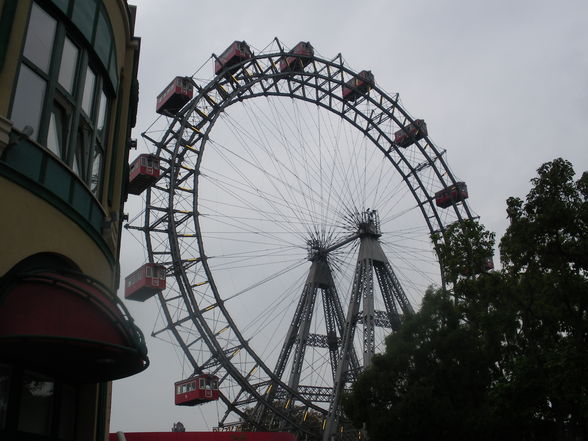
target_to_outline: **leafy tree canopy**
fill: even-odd
[[[508,198],[507,213],[510,224],[500,243],[502,271],[485,272],[484,262],[492,252],[495,237],[476,222],[466,221],[449,226],[443,237],[434,238],[446,280],[453,289],[447,290],[430,288],[424,297],[421,310],[406,321],[398,332],[388,337],[386,353],[374,358],[373,366],[363,373],[344,400],[344,410],[358,428],[365,423],[371,440],[544,440],[588,440],[588,172],[575,182],[572,165],[560,158],[541,166],[526,199]]]

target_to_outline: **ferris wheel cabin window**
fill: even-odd
[[[69,0],[53,0],[49,2],[32,2],[21,63],[11,109],[11,118],[16,128],[22,130],[27,127],[33,130],[31,137],[67,165],[88,187],[97,198],[101,197],[106,152],[108,147],[108,120],[118,80],[114,41],[111,26],[101,1],[91,0],[80,2]]]

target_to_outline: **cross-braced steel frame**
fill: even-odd
[[[358,74],[345,66],[341,55],[329,60],[313,55],[304,70],[284,74],[279,71],[280,61],[287,51],[277,39],[266,49],[234,67],[230,74],[224,73],[204,81],[194,79],[195,97],[176,115],[169,115],[165,130],[157,134],[146,132],[143,137],[154,146],[162,166],[161,179],[146,192],[144,210],[128,227],[143,232],[150,261],[161,263],[167,267],[169,288],[157,296],[165,324],[154,331],[154,335],[170,333],[192,367],[193,373],[208,372],[220,376],[221,398],[227,409],[219,422],[221,428],[243,425],[252,430],[291,430],[315,440],[318,433],[307,424],[309,415],[320,416],[325,439],[343,432],[340,405],[341,395],[362,368],[369,366],[376,350],[375,330],[379,328],[397,329],[404,315],[411,314],[413,310],[398,276],[383,249],[377,207],[355,209],[345,232],[331,238],[310,234],[306,245],[309,268],[292,316],[283,325],[285,336],[276,357],[271,363],[252,346],[251,335],[245,335],[230,309],[231,298],[220,289],[219,278],[206,247],[205,216],[201,203],[208,195],[200,194],[208,149],[215,136],[215,127],[222,115],[231,113],[231,106],[261,99],[285,98],[314,105],[317,109],[328,112],[359,133],[403,184],[428,233],[442,232],[448,223],[473,216],[464,200],[442,210],[435,205],[434,192],[457,183],[441,151],[426,137],[405,148],[394,144],[394,133],[415,121],[402,107],[397,95],[388,95],[376,85],[355,101],[343,101],[340,87]],[[326,352],[330,373],[324,383],[306,384],[301,379],[309,348],[320,348]],[[331,256],[353,251],[357,256],[345,311],[335,274],[337,263]],[[313,320],[320,309],[323,333],[313,332]],[[385,307],[380,311],[374,306],[375,285]],[[308,188],[309,198],[319,198]],[[275,183],[283,178],[271,176]],[[363,335],[355,335],[360,326]],[[358,350],[357,339],[363,343]]]

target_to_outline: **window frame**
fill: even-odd
[[[29,9],[26,28],[16,78],[19,79],[24,65],[44,82],[44,94],[40,97],[41,103],[37,132],[31,136],[52,155],[72,171],[98,201],[102,201],[106,185],[105,172],[108,155],[111,149],[109,142],[112,132],[110,123],[116,95],[109,66],[104,64],[92,46],[70,20],[64,17],[63,11],[50,2],[32,1]],[[55,22],[49,64],[46,72],[24,53],[34,7],[38,8],[49,16]],[[77,50],[77,57],[73,71],[74,78],[71,92],[60,83],[60,71],[68,40]],[[50,146],[49,136],[54,112],[65,115],[65,127],[60,130],[61,135],[60,155],[56,154]],[[91,93],[89,116],[82,107],[88,70],[94,73],[94,83]],[[95,31],[99,17],[108,18],[101,1],[97,1],[92,27]],[[80,133],[84,133],[83,157],[81,169],[76,163],[80,141]],[[12,118],[16,103],[19,81],[16,81],[13,90],[9,114]],[[99,129],[103,98],[105,99],[103,128]],[[70,2],[70,15],[74,2]],[[106,64],[112,64],[109,58]],[[109,44],[114,47],[114,40]]]

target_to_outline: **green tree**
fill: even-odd
[[[454,224],[444,233],[444,241],[434,238],[447,282],[451,283],[452,290],[429,289],[417,314],[406,321],[398,332],[388,338],[386,353],[374,358],[374,365],[362,374],[344,400],[345,412],[359,428],[364,422],[372,440],[535,440],[546,439],[569,440],[588,439],[588,173],[574,183],[574,170],[569,162],[557,159],[540,167],[526,201],[511,197],[507,202],[510,224],[500,243],[503,271],[482,272],[484,259],[490,255],[495,237],[480,225],[470,221]]]
[[[521,426],[520,422],[539,435],[549,433],[553,439],[588,439],[588,191],[588,173],[584,173],[578,181],[574,182],[574,170],[570,163],[561,159],[557,159],[540,167],[525,202],[517,198],[511,198],[506,202],[510,225],[500,243],[501,256],[504,269],[504,277],[513,291],[512,301],[516,331],[510,344],[513,355],[509,375],[501,378],[494,390],[497,412],[514,417],[511,424]]]
[[[486,270],[488,261],[492,259],[495,240],[495,235],[485,230],[484,227],[477,222],[472,220],[464,220],[464,221],[452,224],[447,228],[442,237],[440,233],[434,234],[432,238],[436,248],[438,256],[443,265],[444,275],[446,281],[454,284],[460,279],[474,276]]]
[[[344,406],[346,414],[350,416],[357,427],[365,423],[371,440],[484,440],[487,429],[486,416],[487,411],[486,390],[489,381],[486,357],[480,340],[462,325],[463,316],[448,293],[441,290],[429,290],[424,298],[421,310],[406,322],[397,333],[389,337],[385,354],[374,358],[373,366],[361,375],[353,387],[353,394],[345,397]]]

